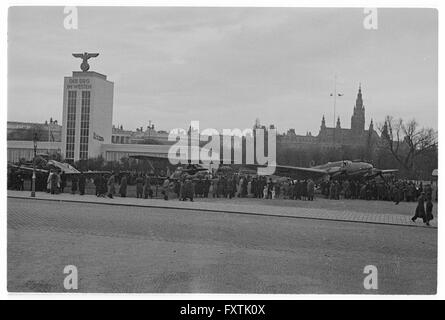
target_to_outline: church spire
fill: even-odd
[[[363,103],[361,87],[361,83],[360,82],[359,87],[358,93],[357,95],[355,109],[363,109]]]
[[[325,129],[326,128],[325,117],[324,115],[323,115],[321,123],[321,129]]]
[[[361,84],[360,82],[357,96],[356,101],[351,119],[351,128],[353,132],[354,135],[359,136],[364,132],[365,128],[365,109],[363,104],[362,89]]]

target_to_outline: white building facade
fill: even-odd
[[[63,125],[61,147],[62,155],[67,162],[73,162],[99,156],[102,152],[101,148],[102,144],[110,144],[112,135],[113,101],[114,83],[107,80],[105,75],[95,72],[78,72],[74,71],[71,77],[65,77],[64,81],[63,104],[63,117],[62,121]]]

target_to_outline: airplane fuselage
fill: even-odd
[[[361,178],[367,175],[372,174],[373,170],[373,165],[365,162],[355,162],[348,160],[342,160],[344,161],[329,162],[326,164],[314,167],[312,167],[316,169],[325,170],[328,175],[332,178],[336,179],[341,178],[339,179],[357,178]]]

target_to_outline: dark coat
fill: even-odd
[[[107,182],[108,189],[108,193],[112,195],[115,193],[115,178],[113,174],[112,177],[111,175]]]
[[[78,188],[78,178],[75,176],[73,176],[71,182],[71,188],[72,192],[76,192]]]
[[[143,192],[143,185],[144,181],[142,177],[138,177],[137,179],[136,177],[136,185],[137,193],[142,194]]]
[[[426,204],[426,220],[428,221],[433,220],[433,217],[434,219],[432,212],[433,208],[433,204],[429,199]]]
[[[127,179],[124,175],[124,177],[122,177],[120,186],[119,190],[119,194],[121,194],[121,196],[126,196],[127,192]]]
[[[418,199],[418,204],[416,208],[415,215],[416,217],[425,218],[425,210],[424,201],[425,199],[423,195],[420,195]]]
[[[194,187],[192,181],[188,180],[186,180],[183,186],[183,190],[181,191],[183,192],[182,197],[185,198],[189,198],[193,199],[194,191]]]

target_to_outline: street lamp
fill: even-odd
[[[32,182],[31,193],[31,197],[35,197],[35,189],[36,175],[36,171],[35,162],[37,151],[37,142],[38,140],[37,133],[34,133],[33,140],[34,153],[33,162],[33,169]]]

